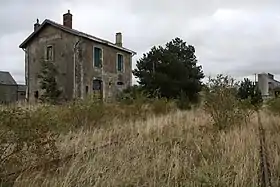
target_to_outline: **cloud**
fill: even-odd
[[[128,0],[96,1],[59,0],[39,1],[31,0],[27,2],[12,0],[0,2],[0,61],[1,65],[0,70],[7,70],[12,72],[17,81],[24,82],[24,53],[17,46],[32,32],[34,23],[37,17],[41,20],[48,18],[61,23],[63,13],[70,9],[73,14],[73,26],[77,29],[108,40],[114,41],[116,32],[122,32],[124,46],[138,52],[133,62],[134,68],[137,60],[154,45],[162,45],[174,38],[178,37],[195,46],[198,59],[206,75],[213,75],[219,73],[227,73],[237,77],[248,76],[261,72],[270,72],[280,76],[280,69],[278,65],[280,52],[280,1],[273,0],[267,1],[247,0],[225,0],[221,1],[213,0],[178,0],[174,1],[160,0],[144,0],[140,1]]]

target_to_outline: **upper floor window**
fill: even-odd
[[[124,64],[123,55],[121,54],[117,54],[117,71],[122,72],[124,71]]]
[[[46,60],[49,61],[53,61],[53,46],[47,46],[46,53]]]
[[[93,57],[94,63],[93,62],[94,66],[94,67],[98,67],[98,68],[102,67],[102,49],[97,47],[94,47],[94,51],[93,53],[94,59]]]

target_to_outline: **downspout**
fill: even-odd
[[[77,47],[80,42],[80,38],[74,45],[73,50],[74,50],[73,59],[74,57],[73,62],[74,67],[73,72],[73,76],[74,74],[73,79],[73,98],[76,98],[76,53]]]
[[[132,78],[133,76],[132,71],[132,67],[133,59],[132,59],[135,54],[136,56],[136,53],[132,53],[131,56],[131,65],[130,63],[131,67],[130,78],[130,82],[129,86],[132,86]]]
[[[26,91],[25,98],[28,103],[29,99],[29,76],[30,72],[29,65],[29,56],[27,52],[27,49],[22,48],[22,49],[25,53],[25,67],[27,64],[27,76],[25,71],[25,79]],[[25,70],[26,72],[26,69]]]

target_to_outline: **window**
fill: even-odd
[[[53,59],[53,47],[51,46],[47,46],[46,56],[46,60],[48,61],[52,61]]]
[[[93,58],[94,62],[94,67],[98,67],[98,68],[102,67],[102,49],[97,47],[94,47],[94,53],[93,51],[94,55],[94,60]]]
[[[122,72],[124,71],[124,67],[123,56],[122,54],[117,54],[117,71]]]

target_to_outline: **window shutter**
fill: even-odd
[[[96,48],[95,46],[94,51],[94,65],[95,67],[99,67],[100,59],[100,52],[99,48]]]
[[[123,71],[123,55],[119,54],[118,53],[117,62],[117,70],[119,71]]]
[[[102,55],[102,51],[103,50],[99,49],[99,67],[102,67],[102,57],[103,59]]]

